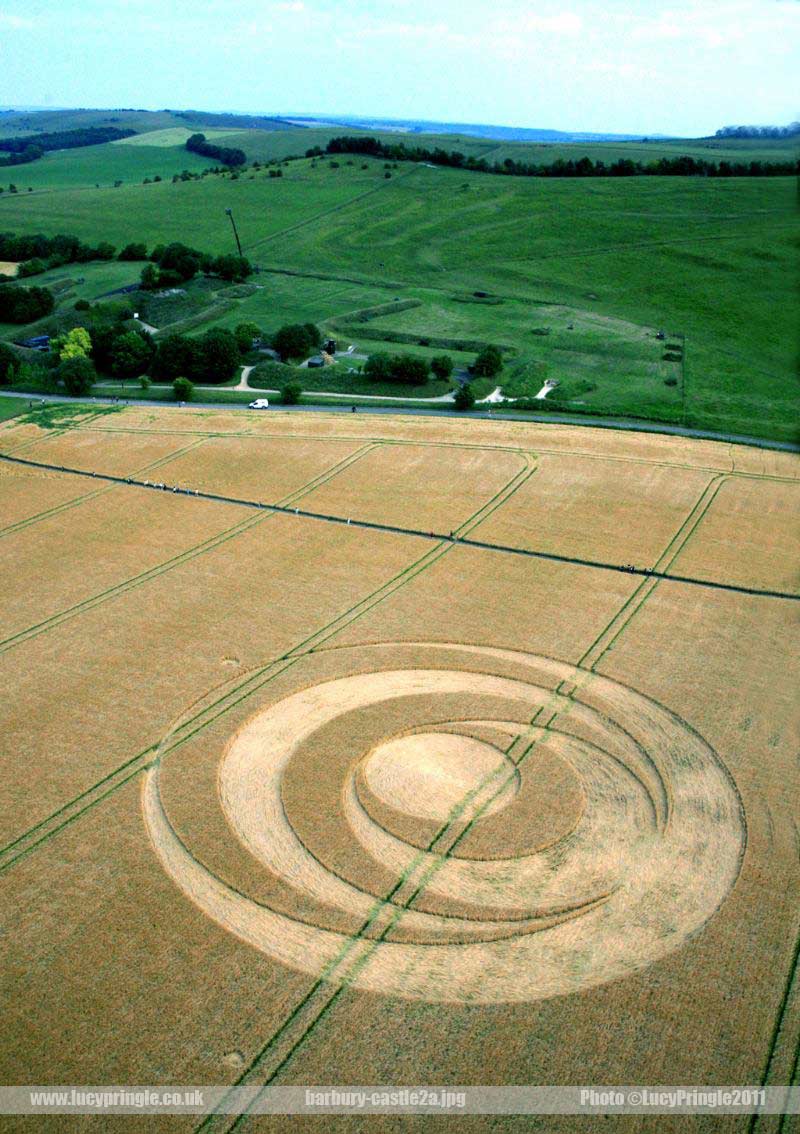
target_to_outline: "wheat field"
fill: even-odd
[[[797,555],[800,467],[795,455],[674,437],[522,423],[280,413],[259,416],[185,409],[130,409],[60,425],[0,424],[0,554],[8,583],[0,607],[3,688],[0,888],[7,917],[1,1068],[7,1082],[218,1084],[789,1083],[796,1079],[800,1018],[798,966]],[[462,1118],[471,1130],[574,1130],[575,1119]],[[196,1130],[198,1117],[139,1118],[143,1130]],[[235,1127],[281,1131],[286,1120],[260,1116]],[[627,1131],[648,1130],[645,1117],[605,1120]],[[71,1131],[80,1122],[52,1117],[37,1124]],[[366,1120],[337,1118],[341,1130],[365,1130]],[[236,1119],[220,1115],[203,1129],[228,1130]],[[764,1116],[755,1131],[789,1130]],[[371,1128],[400,1129],[400,1120],[371,1120]],[[659,1130],[684,1130],[678,1118],[660,1120]],[[727,1128],[744,1131],[751,1119],[727,1118]]]

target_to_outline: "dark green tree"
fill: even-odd
[[[187,402],[192,400],[194,391],[194,385],[188,378],[180,376],[174,379],[172,384],[175,400]]]
[[[138,261],[147,259],[147,252],[145,243],[135,242],[127,244],[119,253],[117,258],[121,261]]]
[[[431,359],[430,367],[435,376],[442,380],[449,378],[452,373],[454,368],[452,358],[446,354],[438,355]]]
[[[111,348],[111,363],[112,373],[119,377],[131,377],[140,375],[147,369],[153,354],[154,349],[149,336],[137,331],[130,331],[117,336]]]
[[[283,404],[288,405],[299,404],[302,393],[302,388],[299,382],[293,380],[286,383],[283,387],[281,393],[281,400]]]
[[[475,396],[470,384],[464,384],[459,387],[455,394],[453,406],[460,411],[471,410],[475,404]]]
[[[236,326],[234,332],[240,352],[244,355],[252,349],[254,340],[259,339],[261,335],[260,327],[253,322],[243,322]]]
[[[213,328],[205,333],[197,342],[199,357],[199,373],[195,372],[192,377],[197,376],[207,382],[215,384],[224,382],[231,378],[239,365],[240,353],[235,335],[229,330],[222,328]]]
[[[503,367],[502,352],[495,346],[491,345],[487,345],[477,355],[472,369],[474,374],[481,377],[494,377],[499,374]]]
[[[63,384],[67,393],[73,396],[83,396],[89,392],[97,377],[94,365],[88,357],[77,355],[60,362],[57,371],[57,376]]]
[[[5,342],[0,342],[0,385],[11,385],[18,377],[22,361],[18,354],[9,346]]]

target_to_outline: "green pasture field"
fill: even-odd
[[[198,132],[202,132],[210,140],[226,138],[238,132],[229,128],[207,127],[201,131],[185,126],[176,126],[134,135],[109,143],[114,146],[137,146],[167,148],[173,148],[185,147],[186,140]]]
[[[30,406],[30,399],[25,397],[14,397],[2,396],[0,399],[0,422],[14,417],[28,410]]]
[[[35,162],[11,167],[0,167],[0,184],[7,188],[2,198],[12,199],[14,195],[8,193],[8,185],[14,183],[18,188],[20,196],[26,195],[30,186],[36,192],[99,187],[104,188],[113,187],[116,181],[140,186],[144,179],[159,176],[165,180],[185,169],[196,173],[215,164],[208,159],[186,150],[183,145],[126,145],[118,143],[109,144],[48,152]]]
[[[270,179],[264,170],[210,177],[194,182],[0,196],[0,231],[71,231],[87,240],[160,242],[178,239],[215,253],[232,250],[232,236],[225,208],[233,208],[246,254],[265,270],[252,279],[260,288],[211,319],[227,326],[251,318],[268,331],[288,320],[325,322],[394,298],[419,298],[423,306],[366,325],[371,335],[381,330],[512,343],[518,353],[501,378],[510,393],[529,393],[543,372],[562,381],[561,396],[585,403],[583,412],[636,414],[707,428],[793,439],[796,392],[796,320],[792,305],[799,238],[794,179],[629,178],[580,180],[510,178],[404,164],[385,179],[383,162],[340,156],[335,170],[328,160],[291,162],[280,179]],[[663,362],[648,335],[658,328],[686,339],[685,367]],[[504,303],[459,303],[452,297],[486,290]],[[141,155],[157,148],[115,145],[88,149]],[[543,307],[554,321],[550,337],[533,337],[529,330],[545,321]],[[295,131],[271,134],[288,146]],[[664,378],[679,372],[680,382],[668,388]],[[402,349],[370,339],[376,349]],[[314,131],[297,131],[309,142]],[[743,144],[727,142],[743,154]]]

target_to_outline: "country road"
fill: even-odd
[[[515,421],[588,427],[676,436],[752,446],[762,449],[800,453],[800,443],[785,442],[738,434],[703,430],[656,422],[552,413],[516,413],[504,410],[482,410],[462,411],[411,407],[372,406],[358,403],[357,413],[373,415],[378,414],[446,417],[503,421]],[[130,400],[108,396],[75,398],[64,395],[30,395],[16,390],[0,390],[0,397],[29,398],[32,409],[42,403],[100,404],[160,407],[178,411],[182,408],[173,402],[137,398]],[[192,401],[189,407],[233,412],[352,413],[350,404],[327,404],[277,405],[266,411],[251,411],[246,404]]]

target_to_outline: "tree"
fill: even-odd
[[[252,274],[252,266],[246,258],[233,254],[227,254],[216,257],[211,264],[212,273],[227,281],[242,281]]]
[[[391,376],[393,380],[412,385],[423,385],[427,382],[430,372],[427,360],[408,355],[396,355],[391,358]]]
[[[89,358],[84,355],[73,355],[60,363],[57,370],[57,374],[69,395],[76,396],[81,396],[89,392],[97,376],[94,366]]]
[[[281,398],[282,404],[289,405],[299,404],[302,393],[302,389],[300,383],[294,380],[286,383],[283,387],[281,393]]]
[[[130,331],[116,337],[111,349],[111,358],[112,374],[123,378],[137,376],[143,373],[149,364],[153,353],[153,349],[149,335],[136,331]]]
[[[142,269],[140,280],[140,285],[143,290],[148,290],[153,291],[158,289],[160,281],[159,269],[153,263],[149,263]]]
[[[240,352],[244,355],[252,349],[254,340],[260,338],[261,332],[257,324],[253,322],[244,322],[237,325],[234,332]]]
[[[199,358],[199,376],[211,383],[221,383],[231,378],[239,365],[239,347],[235,336],[231,331],[221,328],[215,328],[206,332],[197,342]]]
[[[391,381],[391,357],[385,352],[375,352],[369,356],[364,366],[364,373],[366,377],[373,381]]]
[[[110,260],[114,258],[116,251],[114,246],[107,242],[100,242],[94,251],[97,259],[104,260]]]
[[[431,359],[430,367],[435,376],[439,379],[444,380],[450,377],[453,371],[453,362],[451,357],[446,354],[436,356]]]
[[[56,339],[54,345],[56,351],[61,362],[78,357],[88,357],[92,349],[92,342],[89,332],[84,328],[79,326],[72,329],[66,335]]]
[[[471,410],[475,404],[475,396],[470,384],[464,384],[459,387],[455,394],[453,406],[460,411]]]
[[[138,261],[147,259],[147,252],[145,243],[133,242],[124,246],[118,255],[118,260],[123,261]]]
[[[474,374],[481,377],[494,377],[499,374],[503,367],[502,352],[495,346],[491,345],[487,345],[477,355],[472,369]]]
[[[12,385],[18,377],[22,361],[16,352],[9,346],[0,341],[0,385]]]
[[[189,374],[195,374],[198,360],[197,340],[192,340],[185,336],[174,334],[158,340],[156,351],[152,364],[152,373],[155,378],[170,381],[179,376]]]
[[[54,305],[53,295],[48,289],[36,286],[28,288],[17,285],[0,284],[0,322],[8,322],[20,324],[30,323],[52,312]]]
[[[187,402],[192,400],[194,389],[193,383],[187,378],[179,376],[175,378],[172,384],[175,400]]]
[[[283,361],[294,359],[304,359],[319,345],[319,330],[313,325],[292,324],[283,326],[273,335],[272,343]]]

